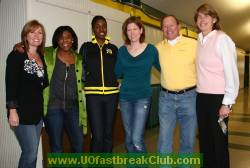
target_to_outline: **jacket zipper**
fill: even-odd
[[[103,45],[99,46],[101,45],[98,45],[100,49],[101,65],[101,72],[102,80],[102,84],[103,90],[102,91],[104,95],[104,85],[105,87],[104,82],[104,70],[103,57],[102,49],[104,44]]]
[[[64,82],[64,110],[66,110],[66,84],[68,77],[69,70],[69,66],[66,65],[65,77]]]

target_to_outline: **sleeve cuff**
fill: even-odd
[[[235,104],[235,101],[228,97],[224,96],[222,103],[222,104],[227,105],[231,105]]]
[[[8,101],[6,104],[7,109],[14,109],[18,108],[18,104],[17,101]]]

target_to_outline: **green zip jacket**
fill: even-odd
[[[76,66],[75,72],[76,70],[77,86],[78,91],[79,111],[79,125],[82,126],[83,126],[83,133],[86,134],[87,132],[87,119],[85,95],[83,89],[82,89],[84,86],[82,79],[82,57],[78,54],[75,52],[74,51],[74,55],[76,58],[76,63],[75,68]],[[53,72],[55,65],[56,59],[56,55],[57,49],[55,49],[52,47],[46,47],[44,56],[46,65],[47,65],[47,70],[49,82],[50,82]],[[48,107],[49,95],[49,91],[50,87],[48,87],[43,91],[44,101],[44,114],[46,117]]]

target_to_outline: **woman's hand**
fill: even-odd
[[[219,116],[222,118],[227,118],[228,117],[230,112],[231,112],[231,110],[228,106],[224,105],[222,105],[219,111]]]
[[[17,113],[17,110],[15,109],[10,109],[9,112],[10,112],[9,117],[9,122],[10,126],[18,126],[19,124],[19,117]]]

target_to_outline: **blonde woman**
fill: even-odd
[[[35,20],[32,20],[24,25],[21,36],[25,52],[21,53],[17,51],[13,51],[8,55],[7,62],[5,83],[6,81],[6,105],[7,107],[9,124],[13,129],[20,145],[22,151],[18,167],[21,168],[36,168],[37,153],[43,121],[42,119],[43,109],[43,89],[48,86],[47,72],[43,54],[44,54],[45,34],[44,28],[42,24]]]

